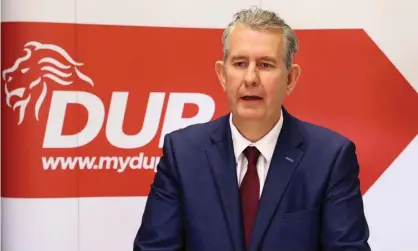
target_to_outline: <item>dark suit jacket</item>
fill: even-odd
[[[315,251],[319,250],[336,251],[363,251],[370,250],[368,243],[369,231],[364,212],[358,177],[359,168],[354,145],[350,140],[332,131],[297,119],[283,109],[284,123],[272,159],[267,179],[262,194],[258,213],[252,235],[249,251]],[[134,242],[134,251],[163,251],[182,250],[205,251],[245,251],[235,160],[228,117],[227,115],[207,123],[199,124],[175,131],[165,136],[163,152],[144,212],[141,225]]]

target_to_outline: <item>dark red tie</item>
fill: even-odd
[[[260,187],[256,164],[260,153],[257,148],[253,147],[248,147],[244,150],[244,154],[248,161],[248,168],[246,173],[242,181],[240,188],[241,205],[243,216],[245,239],[246,247],[248,248],[250,242],[250,238],[252,229],[256,216],[258,208],[259,197]]]

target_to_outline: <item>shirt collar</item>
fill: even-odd
[[[230,115],[229,121],[231,129],[235,157],[237,161],[239,157],[246,147],[251,146],[255,146],[260,152],[263,157],[270,163],[275,147],[276,143],[282,127],[283,123],[283,113],[281,109],[281,115],[279,120],[271,130],[268,134],[266,134],[263,138],[258,141],[253,143],[248,140],[241,135],[238,130],[232,122],[232,112]]]

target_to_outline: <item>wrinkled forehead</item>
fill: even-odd
[[[229,55],[232,57],[245,57],[251,59],[266,58],[264,57],[273,58],[277,60],[282,59],[285,52],[285,41],[282,33],[280,29],[256,29],[249,27],[238,25],[232,29],[229,39]]]

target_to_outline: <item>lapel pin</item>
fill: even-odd
[[[286,157],[286,161],[287,160],[291,162],[294,162],[294,160],[288,157]]]

